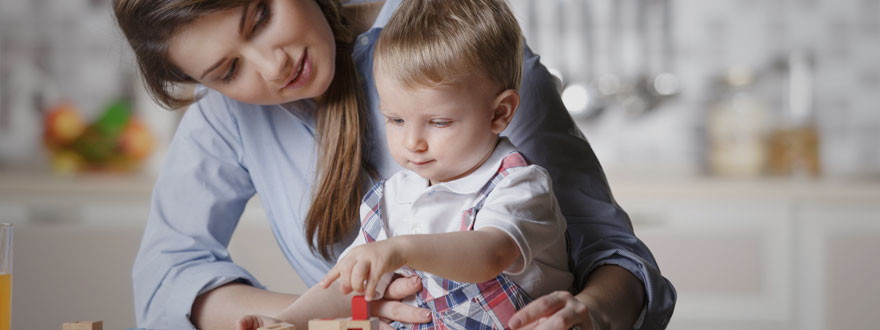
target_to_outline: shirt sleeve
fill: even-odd
[[[152,193],[151,209],[138,254],[134,262],[132,273],[137,326],[148,328],[195,329],[190,320],[191,308],[195,298],[200,294],[232,281],[239,281],[262,287],[253,276],[241,267],[233,263],[227,250],[227,246],[247,202],[254,195],[255,190],[243,161],[243,152],[234,118],[228,107],[236,106],[215,92],[210,93],[189,108],[181,120]]]
[[[535,255],[564,240],[565,224],[552,191],[550,179],[545,170],[535,165],[508,169],[508,175],[501,180],[487,197],[477,216],[474,229],[494,227],[508,233],[520,249],[521,255],[504,273],[514,275],[520,274],[532,261]],[[562,269],[566,269],[564,259],[560,261]]]
[[[549,173],[553,182],[553,189],[567,223],[567,228],[571,243],[570,251],[577,288],[582,289],[588,275],[597,267],[608,264],[617,265],[630,271],[643,283],[646,294],[645,313],[641,328],[648,329],[665,328],[673,311],[676,299],[676,293],[671,283],[662,276],[656,262],[649,249],[635,236],[629,217],[615,202],[601,167],[590,145],[575,124],[562,103],[555,80],[541,63],[538,56],[525,46],[523,80],[520,90],[521,102],[512,122],[504,133],[532,163],[544,167]]]

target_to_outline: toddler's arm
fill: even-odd
[[[520,250],[508,233],[493,227],[487,227],[475,231],[414,235],[403,235],[354,247],[332,268],[319,284],[326,289],[339,278],[341,292],[347,294],[353,291],[366,295],[367,300],[372,299],[380,278],[384,274],[392,272],[405,265],[411,268],[428,272],[454,281],[480,283],[489,280],[499,275],[520,256]]]

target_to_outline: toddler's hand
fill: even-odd
[[[340,288],[343,294],[348,294],[354,290],[360,294],[364,294],[367,301],[372,300],[379,280],[383,274],[394,271],[406,264],[405,255],[399,246],[396,237],[386,240],[373,242],[356,247],[336,263],[319,284],[326,289],[336,280],[340,279]]]
[[[282,321],[271,317],[259,315],[247,315],[237,320],[235,327],[236,330],[257,330],[258,328],[282,322]]]

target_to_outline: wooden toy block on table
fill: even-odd
[[[76,321],[74,322],[65,322],[63,325],[63,330],[102,330],[103,326],[102,321]]]
[[[295,326],[291,324],[284,322],[263,327],[256,329],[259,330],[295,330]]]
[[[309,330],[352,330],[356,329],[363,330],[379,330],[378,318],[374,317],[369,317],[369,306],[367,301],[365,301],[364,296],[354,296],[351,303],[352,317],[343,319],[318,319],[309,321]]]
[[[309,320],[309,330],[352,330],[356,329],[367,330],[379,330],[379,319],[374,317],[367,320],[337,319],[317,320]]]

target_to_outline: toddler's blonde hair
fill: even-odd
[[[388,76],[408,88],[423,87],[432,87],[460,83],[473,73],[484,74],[486,78],[499,83],[506,89],[518,90],[522,78],[522,36],[518,22],[505,0],[403,0],[383,30],[377,42],[374,55],[374,70]]]

